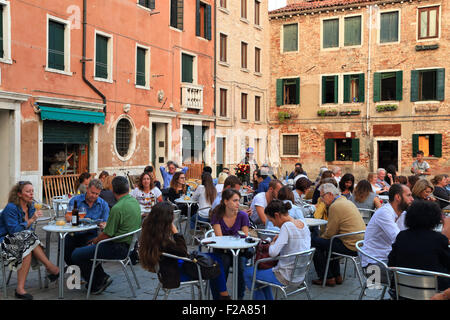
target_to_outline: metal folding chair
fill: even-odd
[[[366,253],[362,248],[364,245],[364,240],[360,240],[355,245],[359,254],[367,257],[381,264],[384,268],[384,272],[386,272],[387,283],[382,283],[380,280],[380,285],[383,287],[382,292],[379,298],[379,300],[383,300],[386,291],[391,285],[391,273],[388,266],[382,261]],[[362,287],[358,300],[362,300],[363,297],[365,293],[366,288],[368,287],[367,284],[367,278]],[[364,276],[364,271],[363,274]]]
[[[325,272],[324,274],[322,287],[325,287],[326,283],[329,266],[331,260],[333,260],[345,258],[345,263],[344,268],[343,279],[345,279],[347,260],[350,259],[353,263],[359,279],[362,288],[364,286],[363,282],[361,269],[360,260],[358,255],[354,256],[335,252],[332,251],[332,246],[334,239],[336,239],[359,234],[363,234],[366,232],[364,231],[359,231],[355,232],[336,235],[331,237],[330,246],[329,245],[328,255]],[[336,257],[331,258],[331,255],[333,255]]]
[[[91,291],[92,286],[92,282],[95,268],[100,264],[106,262],[116,262],[120,263],[124,272],[133,296],[136,297],[136,295],[128,274],[127,270],[127,266],[129,266],[131,270],[138,289],[140,289],[140,286],[132,265],[130,258],[130,255],[135,246],[135,245],[138,240],[141,228],[136,230],[116,237],[106,239],[101,241],[97,243],[95,250],[94,256],[89,282],[87,294],[87,299],[89,299]],[[128,252],[125,258],[121,259],[101,259],[97,258],[98,250],[101,245],[105,243],[121,239],[132,235],[133,238],[129,247]]]
[[[416,300],[427,300],[437,293],[439,293],[438,284],[438,278],[441,277],[450,279],[450,274],[446,274],[442,273],[424,270],[396,267],[390,267],[390,270],[394,273],[395,288],[397,301],[401,298]]]
[[[276,292],[276,298],[279,289],[283,294],[284,298],[286,299],[290,296],[298,293],[302,291],[306,291],[307,298],[311,300],[308,287],[306,281],[306,277],[310,268],[313,257],[316,248],[312,248],[312,249],[304,251],[292,253],[291,254],[257,260],[254,265],[252,283],[250,294],[251,299],[253,300],[253,295],[255,288],[255,284],[257,283],[264,287],[269,286],[278,289]],[[280,285],[265,281],[256,279],[257,272],[259,264],[264,262],[271,261],[276,261],[282,259],[287,259],[290,258],[294,258],[294,267],[291,274],[288,285]],[[302,282],[292,282],[293,279],[298,277],[303,276],[304,278]]]
[[[362,208],[358,208],[359,212],[360,212],[363,219],[366,225],[368,224],[372,216],[375,211],[376,210]]]
[[[191,287],[192,300],[195,300],[195,296],[194,287],[196,286],[198,289],[199,300],[203,300],[203,292],[207,294],[204,288],[208,289],[207,283],[202,278],[200,266],[196,263],[198,275],[198,280],[184,281],[180,283],[180,287],[190,285]],[[153,300],[157,299],[160,289],[162,288],[164,292],[164,300],[167,300],[169,293],[174,289],[169,289],[163,288],[161,281],[160,280],[154,295]],[[186,263],[193,262],[192,260],[186,257],[182,257],[166,253],[162,253],[162,256],[173,259],[182,260]],[[159,265],[156,271],[158,272]]]
[[[202,210],[207,209],[211,209],[211,207],[209,206],[207,207],[198,209],[196,215],[195,223],[193,231],[194,233],[192,237],[192,240],[191,245],[194,245],[194,241],[197,240],[199,243],[202,238],[201,237],[197,237],[197,233],[200,232],[204,232],[208,231],[212,229],[212,225],[210,223],[203,221],[198,220],[199,212]],[[196,228],[199,224],[204,227],[199,230]],[[204,233],[202,233],[202,234],[204,238]],[[190,222],[191,221],[187,222],[190,223]]]

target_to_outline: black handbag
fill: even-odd
[[[187,275],[193,280],[198,280],[198,274],[197,265],[201,266],[200,267],[202,279],[207,280],[213,279],[219,276],[221,272],[220,267],[217,261],[216,261],[210,256],[208,254],[196,251],[194,251],[187,256],[194,262],[183,262],[182,267],[183,272]]]

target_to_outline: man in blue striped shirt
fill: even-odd
[[[160,167],[160,171],[163,178],[164,183],[163,185],[163,189],[166,189],[170,187],[170,183],[172,179],[172,178],[176,171],[178,167],[177,164],[172,161],[168,161],[167,163],[167,167],[168,171],[165,170],[167,169],[163,166]],[[188,170],[188,167],[185,167],[181,170],[185,175]]]

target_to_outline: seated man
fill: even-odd
[[[392,246],[399,232],[405,229],[403,222],[405,211],[411,204],[413,200],[412,194],[410,190],[406,185],[394,184],[389,191],[389,203],[376,210],[369,222],[364,237],[364,244],[363,249],[367,254],[384,262],[387,264],[388,260],[388,255],[392,249]],[[361,254],[361,264],[364,270],[371,265],[377,265],[382,268],[380,264],[374,260],[369,258]],[[380,274],[382,283],[387,283],[386,272],[382,269]]]
[[[252,201],[250,208],[251,210],[251,215],[250,217],[252,221],[257,227],[259,229],[264,229],[268,220],[266,214],[265,216],[264,210],[267,206],[273,199],[277,199],[278,192],[284,185],[278,180],[272,180],[269,184],[267,192],[262,192],[257,194]]]
[[[320,197],[328,208],[328,223],[325,231],[321,236],[313,235],[311,241],[311,247],[315,247],[316,251],[313,258],[315,269],[320,279],[311,281],[313,284],[322,285],[324,277],[327,277],[326,286],[333,286],[336,284],[341,284],[343,280],[340,274],[340,269],[339,260],[330,260],[328,274],[325,276],[325,271],[329,248],[332,236],[366,230],[366,226],[357,207],[343,196],[341,196],[339,190],[332,183],[324,183],[319,187],[320,193]],[[357,256],[357,251],[355,245],[356,242],[363,239],[363,234],[334,239],[333,242],[332,251],[348,255]]]
[[[110,209],[108,204],[106,201],[99,197],[103,187],[101,181],[98,179],[94,179],[89,182],[87,189],[86,194],[81,194],[74,197],[69,201],[69,206],[73,206],[76,202],[78,210],[82,207],[86,207],[86,214],[85,218],[89,218],[93,220],[101,220],[102,222],[106,222],[108,218]],[[75,233],[72,235],[68,234],[65,239],[64,254],[64,258],[67,265],[69,266],[73,264],[71,257],[74,250],[79,247],[85,246],[87,242],[97,236],[97,229]],[[70,221],[71,217],[66,214],[66,220]]]
[[[377,171],[377,177],[376,186],[380,187],[382,189],[386,187],[388,189],[390,188],[390,184],[385,181],[386,174],[386,170],[382,168],[379,168]]]
[[[223,191],[229,188],[239,191],[241,187],[242,183],[238,177],[233,175],[230,175],[225,179],[223,187]],[[222,193],[218,193],[216,197],[216,198],[211,206],[211,210],[212,210],[218,205],[219,205],[222,199]]]
[[[255,192],[255,195],[261,192],[267,192],[268,188],[269,188],[269,184],[271,181],[271,179],[269,173],[269,169],[265,167],[261,167],[263,168],[257,170],[256,173],[258,184],[258,188]]]
[[[114,195],[118,202],[111,210],[109,217],[103,231],[95,238],[91,240],[87,246],[75,249],[72,255],[72,261],[80,267],[82,277],[88,281],[90,275],[94,256],[96,248],[96,244],[102,240],[119,236],[136,230],[141,227],[141,212],[139,204],[137,200],[129,195],[129,185],[127,179],[121,176],[117,176],[112,180],[113,191]],[[108,242],[99,246],[97,256],[100,259],[122,259],[126,257],[133,237],[131,236],[114,241]],[[101,265],[99,265],[95,268],[91,292],[94,294],[100,294],[111,284],[112,280],[110,276],[105,273]]]

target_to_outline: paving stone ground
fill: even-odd
[[[135,287],[137,297],[133,298],[124,274],[119,264],[108,263],[103,265],[105,270],[112,278],[113,282],[101,295],[91,295],[91,300],[152,300],[158,284],[158,280],[156,274],[146,271],[138,264],[134,266],[141,288],[137,289],[131,274],[129,273],[133,284]],[[312,300],[357,300],[360,292],[360,284],[354,273],[354,269],[348,262],[347,275],[343,284],[332,287],[323,287],[310,284],[311,280],[317,278],[314,267],[311,267],[307,280],[310,290]],[[35,300],[58,300],[58,281],[53,283],[49,283],[48,288],[39,288],[38,273],[36,270],[30,270],[26,284],[26,288],[29,293],[33,295]],[[190,285],[172,290],[169,295],[168,300],[192,300]],[[82,284],[81,289],[68,290],[65,286],[64,295],[64,299],[69,300],[81,300],[86,299],[86,290]],[[16,273],[13,272],[10,283],[7,288],[8,293],[7,300],[14,300],[14,290],[17,282]],[[57,238],[55,234],[52,236],[50,258],[55,264],[57,255]],[[380,296],[381,290],[371,289],[367,289],[364,300],[372,300],[376,299]],[[289,297],[289,300],[307,300],[305,292]],[[36,231],[42,241],[45,241],[45,233],[40,225]],[[228,279],[228,288],[231,293],[231,274]],[[250,300],[249,292],[247,289],[244,299]],[[158,299],[162,299],[163,292],[161,289]],[[41,273],[44,278],[44,267],[41,267]],[[1,301],[5,299],[0,292]],[[191,251],[195,247],[190,247]],[[343,264],[340,269],[343,270]]]

